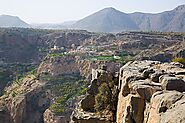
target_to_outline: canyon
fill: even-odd
[[[83,30],[47,30],[35,29],[13,28],[0,28],[0,89],[1,94],[0,101],[0,123],[66,123],[70,122],[79,123],[151,123],[165,123],[170,122],[179,123],[184,122],[183,108],[185,87],[184,82],[184,76],[185,70],[183,62],[184,56],[185,37],[184,33],[171,32],[167,33],[157,32],[125,32],[113,34],[109,33],[96,33]],[[176,58],[180,58],[183,60],[178,62]]]

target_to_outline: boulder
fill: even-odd
[[[154,73],[155,71],[152,69],[147,69],[143,71],[143,76],[144,78],[148,78],[150,74]]]
[[[159,82],[159,78],[160,76],[166,74],[162,71],[156,71],[156,72],[150,75],[150,77],[151,81],[155,82]]]
[[[175,90],[180,92],[184,92],[185,90],[185,82],[181,79],[176,77],[170,76],[161,76],[160,78],[160,82],[163,89],[166,90]]]
[[[54,115],[56,114],[51,111],[52,110],[47,109],[44,113],[43,115],[44,119],[44,123],[67,123],[67,122],[64,116],[62,116]]]
[[[132,84],[130,88],[131,88],[131,93],[133,94],[137,94],[143,99],[148,102],[150,102],[150,99],[155,92],[163,90],[161,88],[161,84],[157,83],[154,83],[149,80],[139,80],[137,81],[136,81]]]
[[[148,118],[147,123],[184,123],[185,121],[185,114],[184,116],[185,108],[185,95],[182,93],[175,91],[167,91],[165,92],[156,92],[152,97],[151,101],[151,105]]]

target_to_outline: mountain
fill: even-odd
[[[130,14],[130,16],[132,19],[138,26],[140,30],[147,31],[153,30],[154,31],[177,31],[182,32],[180,31],[185,31],[185,5],[180,5],[182,6],[179,6],[173,10],[155,14],[142,13],[138,13],[138,12]]]
[[[147,13],[141,13],[137,12],[129,14],[124,13],[113,8],[106,8],[95,13],[76,22],[71,28],[84,29],[91,31],[104,32],[112,32],[129,31],[133,30],[144,31],[177,31],[182,32],[180,31],[185,31],[185,5],[180,5],[182,6],[179,6],[173,10],[155,14]]]
[[[28,24],[19,18],[19,17],[7,15],[1,15],[0,18],[0,27],[24,27],[25,28],[30,27],[29,24]]]
[[[116,32],[128,30],[134,30],[138,29],[138,27],[135,23],[130,17],[129,15],[119,11],[113,8],[106,8],[89,16],[84,18],[84,19],[77,21],[73,26],[72,24],[72,28],[83,29],[89,30],[90,31],[107,32]]]
[[[42,23],[38,24],[40,23],[34,23],[30,25],[34,28],[48,29],[63,29],[67,28],[71,25],[77,22],[75,21],[65,21],[67,22],[59,23]]]
[[[157,31],[168,32],[172,31],[179,32],[185,32],[185,5],[181,5],[172,10],[154,14],[150,13],[143,13],[139,12],[131,13],[125,13],[117,10],[111,7],[103,9],[78,21],[70,21],[62,23],[58,23],[52,24],[53,23],[39,24],[30,24],[30,25],[20,19],[19,17],[6,15],[1,15],[0,18],[0,27],[23,27],[27,28],[28,27],[46,29],[79,29],[91,31],[96,32],[111,32],[132,31]]]

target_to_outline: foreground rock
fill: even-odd
[[[181,64],[175,63],[162,63],[155,61],[136,61],[134,62],[130,62],[128,63],[120,69],[119,84],[119,90],[120,90],[118,99],[117,116],[117,123],[181,123],[185,122],[185,116],[183,112],[185,111],[184,103],[185,101],[184,95],[185,87],[184,77],[185,70]]]
[[[73,113],[72,118],[74,123],[136,123],[185,123],[185,117],[184,113],[185,109],[184,105],[185,103],[185,80],[184,82],[185,74],[185,70],[181,64],[177,63],[161,63],[157,61],[135,61],[128,63],[121,68],[119,74],[119,79],[109,72],[107,72],[105,66],[98,69],[92,71],[92,81],[86,96],[81,99]],[[105,91],[102,95],[106,101],[105,95],[108,93],[110,99],[114,100],[116,101],[111,102],[111,100],[107,106],[105,100],[100,102],[105,106],[104,110],[99,111],[99,104],[98,100],[102,90],[101,86],[106,83],[110,83],[107,85],[112,89],[111,94]],[[114,86],[109,85],[113,80]],[[110,98],[115,96],[119,98]],[[120,93],[118,95],[113,92]],[[117,88],[115,90],[112,88]],[[113,103],[115,105],[110,105]],[[115,106],[116,104],[117,108]]]
[[[184,123],[185,121],[185,114],[184,116],[185,108],[185,94],[175,91],[167,91],[165,92],[156,92],[151,99],[151,108],[150,106],[149,114],[147,122],[150,123]]]

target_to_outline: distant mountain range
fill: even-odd
[[[180,5],[182,6],[179,6],[173,10],[160,13],[157,14],[141,13],[136,12],[136,13],[127,14],[119,11],[113,8],[106,8],[87,17],[83,19],[76,22],[73,26],[74,28],[85,29],[91,31],[110,32],[130,31],[130,30],[155,31],[181,31],[179,32],[185,31],[185,5]]]
[[[25,22],[18,17],[16,16],[4,15],[0,15],[0,27],[22,27],[27,28],[31,26]]]
[[[101,32],[111,32],[132,31],[174,31],[185,32],[185,5],[180,5],[182,6],[179,6],[173,10],[155,14],[147,13],[141,13],[137,12],[129,14],[125,13],[124,13],[113,8],[106,8],[86,17],[78,21],[64,22],[66,23],[56,24],[36,24],[30,25],[21,20],[17,17],[5,15],[0,16],[0,27],[27,27],[39,28],[60,29],[82,29],[90,31]]]
[[[38,23],[31,24],[32,27],[35,28],[49,29],[63,29],[68,28],[73,24],[77,22],[75,21],[65,21],[67,22],[59,23],[42,23],[38,24]]]

